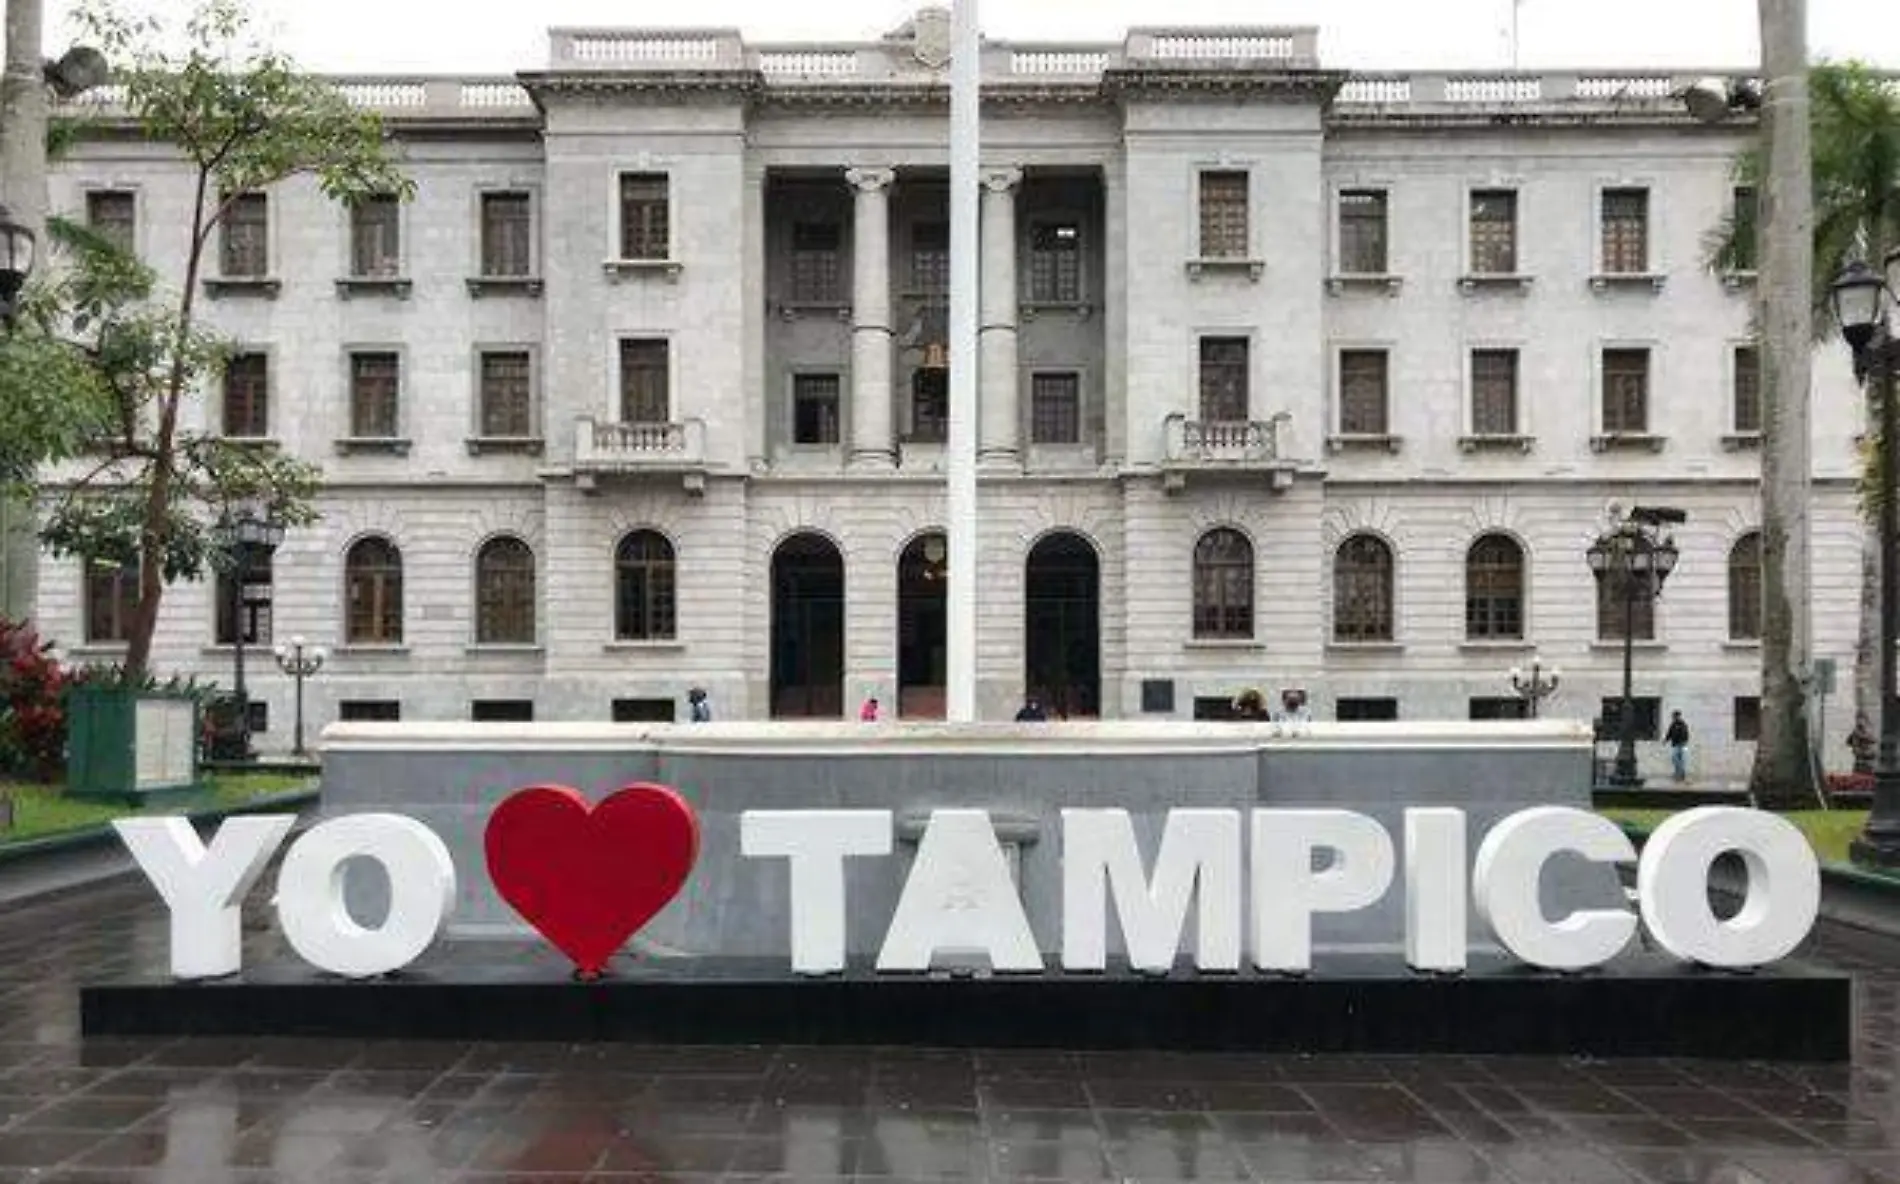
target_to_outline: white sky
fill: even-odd
[[[270,40],[306,68],[327,72],[508,73],[545,64],[547,26],[737,26],[751,40],[871,39],[899,25],[922,0],[562,0],[250,0],[274,34]],[[1512,0],[983,0],[981,11],[985,35],[999,39],[1115,40],[1127,26],[1230,23],[1318,25],[1322,62],[1332,67],[1508,67]],[[1755,0],[1520,0],[1518,55],[1522,67],[1752,67],[1759,60]],[[1900,71],[1900,0],[1809,0],[1810,52],[1817,57],[1855,57]],[[67,45],[69,0],[47,0],[49,52]],[[181,10],[188,0],[147,0],[141,7]]]

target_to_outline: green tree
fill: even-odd
[[[292,527],[312,522],[320,472],[311,465],[188,427],[179,416],[187,396],[218,378],[229,346],[198,324],[196,304],[206,253],[238,198],[300,176],[313,177],[325,195],[344,204],[381,193],[409,199],[414,185],[398,170],[380,119],[353,106],[334,86],[298,72],[289,59],[252,41],[247,15],[238,0],[205,0],[175,32],[154,18],[130,19],[105,0],[75,14],[87,40],[106,53],[123,88],[123,112],[148,140],[173,147],[191,173],[190,218],[176,229],[186,238],[185,269],[178,288],[166,289],[137,263],[68,232],[77,262],[61,293],[82,347],[110,401],[112,428],[96,466],[70,486],[50,513],[41,537],[51,553],[93,563],[136,565],[140,577],[124,663],[129,678],[145,675],[164,591],[171,582],[200,578],[216,560],[211,532],[220,515],[239,503],[258,505]]]
[[[1829,286],[1849,262],[1860,258],[1878,267],[1887,249],[1900,242],[1900,84],[1857,62],[1817,64],[1809,75],[1813,209],[1812,262],[1813,336],[1818,343],[1837,334],[1828,305]],[[1874,448],[1866,448],[1862,482],[1863,534],[1861,588],[1854,688],[1856,730],[1872,736],[1878,707],[1878,541],[1873,526],[1874,492],[1881,487],[1873,468]],[[1741,218],[1731,213],[1708,236],[1705,253],[1709,267],[1721,271],[1746,270],[1755,260],[1755,227],[1744,211]],[[1736,159],[1737,183],[1759,187],[1764,170],[1761,155],[1752,149]],[[1869,391],[1864,438],[1872,442],[1877,426]]]

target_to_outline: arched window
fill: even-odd
[[[1487,534],[1476,540],[1468,550],[1465,567],[1467,639],[1472,640],[1502,640],[1521,639],[1524,635],[1524,555],[1521,547],[1514,539],[1502,534]]]
[[[504,536],[488,540],[477,553],[475,570],[477,623],[476,638],[478,644],[533,644],[536,634],[535,557],[528,544],[518,538]]]
[[[1373,535],[1362,534],[1346,539],[1337,550],[1334,565],[1334,640],[1340,642],[1380,642],[1394,638],[1393,557],[1387,544]]]
[[[1758,531],[1752,531],[1739,537],[1730,551],[1728,562],[1728,607],[1729,637],[1734,640],[1760,640],[1762,633],[1763,578],[1762,538]]]
[[[369,537],[360,540],[351,546],[346,556],[346,641],[351,644],[400,644],[403,638],[402,561],[400,550],[385,538]]]
[[[1198,639],[1252,639],[1254,630],[1253,615],[1254,554],[1250,541],[1239,531],[1229,528],[1218,528],[1205,532],[1196,543],[1193,556],[1193,636]]]
[[[139,568],[137,564],[98,564],[88,561],[84,568],[84,591],[86,608],[85,635],[87,643],[122,643],[129,639],[131,620],[138,600]]]
[[[620,542],[616,550],[615,637],[621,640],[671,640],[675,635],[676,609],[676,562],[672,545],[665,537],[654,531],[642,530],[629,533]]]

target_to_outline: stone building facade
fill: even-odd
[[[1612,503],[1680,506],[1682,558],[1636,648],[1641,717],[1681,708],[1697,733],[1697,773],[1726,778],[1746,768],[1758,676],[1757,413],[1748,340],[1753,276],[1705,266],[1702,237],[1739,200],[1729,167],[1754,127],[1695,125],[1669,94],[1682,80],[1645,74],[1359,75],[1322,69],[1313,29],[1137,29],[1114,45],[986,45],[981,213],[979,704],[1005,718],[1028,691],[1077,716],[1218,714],[1241,688],[1306,688],[1316,718],[1468,718],[1517,710],[1506,671],[1534,657],[1565,672],[1547,712],[1595,718],[1621,687],[1620,615],[1602,613],[1582,552]],[[413,201],[341,208],[302,181],[254,197],[226,233],[204,291],[209,318],[249,355],[193,406],[204,423],[323,463],[322,522],[287,537],[247,619],[259,643],[301,635],[332,650],[308,694],[308,717],[672,719],[696,684],[723,718],[849,714],[867,695],[912,718],[942,711],[947,229],[945,15],[929,9],[882,39],[839,45],[749,45],[735,31],[553,30],[548,65],[509,79],[338,79],[353,99],[383,111],[418,191]],[[1860,564],[1854,497],[1857,398],[1843,360],[1820,352],[1814,408],[1815,650],[1850,669]],[[187,178],[161,145],[93,137],[56,168],[53,204],[122,234],[175,284],[181,276]],[[71,656],[110,660],[118,623],[111,575],[45,563],[41,620]],[[160,668],[228,678],[232,622],[206,583],[170,590],[154,656]],[[288,746],[290,683],[253,660],[265,748]]]

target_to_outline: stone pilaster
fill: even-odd
[[[1021,461],[1017,323],[1018,311],[1016,192],[1023,173],[1017,167],[986,168],[981,175],[981,277],[979,331],[979,462],[1012,465]]]
[[[892,375],[893,371],[889,254],[889,193],[895,174],[890,168],[853,168],[845,175],[855,194],[853,257],[852,385],[850,459],[855,467],[888,467],[894,464]]]

